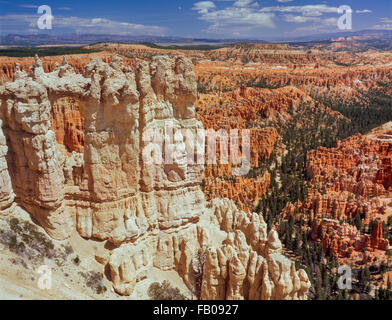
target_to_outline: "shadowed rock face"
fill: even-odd
[[[55,132],[56,136],[56,140],[60,148],[62,145],[64,150],[61,150],[65,155],[73,152],[83,153],[84,149],[84,135],[85,131],[84,124],[84,119],[81,114],[79,101],[75,99],[67,97],[59,99],[53,103],[51,111],[51,130]]]
[[[45,73],[38,56],[29,76],[17,67],[13,80],[0,87],[2,126],[0,138],[0,177],[3,182],[0,186],[0,204],[2,208],[12,206],[16,194],[17,203],[24,207],[45,229],[55,239],[67,239],[75,228],[86,239],[108,240],[117,247],[111,253],[108,264],[115,291],[129,296],[137,283],[154,267],[163,270],[176,270],[190,288],[206,299],[306,299],[310,284],[304,270],[297,272],[293,262],[282,255],[282,247],[275,231],[267,235],[265,222],[259,215],[241,212],[232,201],[216,199],[207,204],[200,187],[204,165],[185,163],[184,136],[176,133],[163,149],[175,154],[172,164],[145,162],[143,154],[150,142],[150,133],[155,131],[155,138],[163,137],[169,121],[177,129],[197,130],[203,127],[195,118],[196,80],[191,61],[181,56],[172,57],[156,56],[150,63],[138,62],[135,69],[125,66],[121,58],[115,56],[110,64],[94,59],[87,64],[82,74],[77,74],[65,60],[50,73]],[[84,153],[73,152],[69,156],[59,151],[55,134],[51,129],[51,114],[54,103],[65,97],[80,101],[80,114],[84,119]],[[158,156],[165,158],[165,151]]]

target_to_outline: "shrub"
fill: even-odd
[[[155,282],[151,284],[148,290],[148,295],[151,299],[152,300],[187,300],[187,298],[182,294],[181,293],[179,289],[177,288],[172,287],[170,283],[166,280],[161,283]]]
[[[28,221],[21,221],[14,217],[6,221],[8,225],[4,225],[0,234],[0,242],[7,247],[12,252],[18,255],[21,260],[27,259],[32,263],[42,263],[44,258],[53,259],[58,259],[62,256],[60,251],[55,249],[53,241],[43,233],[39,231],[37,227]]]
[[[80,259],[77,255],[73,260],[73,261],[75,265],[79,265],[80,263]]]
[[[102,294],[107,291],[107,289],[103,281],[103,277],[102,273],[97,272],[93,271],[91,271],[87,273],[80,273],[86,280],[86,286],[93,290],[96,294]]]

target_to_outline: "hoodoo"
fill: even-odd
[[[310,283],[305,271],[295,269],[295,263],[282,254],[282,246],[275,230],[268,233],[266,224],[259,214],[241,212],[230,199],[217,199],[207,202],[201,189],[204,166],[196,163],[183,164],[183,159],[178,158],[169,165],[143,162],[143,151],[148,141],[146,133],[152,129],[164,133],[166,122],[174,123],[176,128],[195,130],[202,127],[202,123],[196,120],[194,106],[197,95],[196,78],[191,61],[182,56],[155,56],[151,62],[139,61],[134,69],[125,65],[120,57],[115,57],[109,64],[94,58],[87,64],[83,73],[77,74],[66,61],[47,74],[37,56],[30,75],[17,69],[13,80],[0,87],[2,123],[0,160],[2,164],[0,192],[2,207],[9,207],[14,201],[30,213],[54,239],[67,239],[75,229],[84,238],[110,242],[113,248],[107,263],[115,291],[123,295],[130,295],[137,283],[148,270],[176,270],[186,285],[204,299],[306,299]],[[80,104],[80,115],[85,121],[79,135],[84,137],[84,147],[65,152],[53,130],[53,107],[63,98],[72,98]],[[177,135],[173,141],[173,146],[164,150],[180,150],[185,138]],[[71,138],[72,145],[83,140]]]

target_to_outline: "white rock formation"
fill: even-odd
[[[195,118],[194,103],[197,95],[196,80],[191,61],[181,56],[172,58],[162,56],[153,58],[151,63],[138,62],[134,70],[124,66],[121,58],[115,57],[110,64],[92,59],[82,75],[75,73],[65,60],[50,73],[43,72],[41,60],[37,57],[30,76],[19,70],[15,73],[14,81],[0,87],[2,130],[0,136],[0,206],[4,208],[12,204],[15,192],[17,201],[40,223],[54,239],[67,239],[75,227],[82,237],[108,241],[117,247],[112,251],[108,261],[114,288],[119,294],[130,295],[138,282],[153,268],[177,271],[187,285],[204,299],[305,299],[310,285],[306,273],[302,270],[297,272],[293,262],[282,255],[282,246],[275,231],[267,235],[266,224],[260,216],[239,211],[231,200],[215,200],[207,205],[200,187],[203,171],[203,164],[188,163],[184,136],[178,132],[168,135],[168,123],[174,128],[196,130],[203,126]],[[82,116],[85,120],[85,142],[83,155],[75,153],[66,158],[58,152],[54,133],[49,130],[51,105],[63,96],[76,98],[80,103]],[[155,157],[162,162],[146,162],[151,142],[155,142]],[[168,155],[172,161],[168,163],[163,161]]]

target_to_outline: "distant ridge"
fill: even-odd
[[[4,36],[0,36],[0,45],[31,46],[43,45],[66,44],[91,44],[99,42],[111,42],[134,43],[161,43],[176,44],[180,43],[187,44],[221,44],[228,43],[258,41],[253,39],[216,39],[196,38],[174,37],[169,36],[165,37],[151,36],[129,36],[105,34],[69,34],[59,35],[39,34],[33,35],[9,34]]]
[[[292,37],[276,39],[276,41],[283,42],[295,42],[318,41],[324,41],[340,37],[366,36],[382,36],[383,38],[392,39],[392,30],[378,30],[374,29],[372,30],[350,31],[343,32],[339,32],[323,34],[318,34],[306,36],[296,37]]]
[[[0,36],[0,45],[11,46],[27,46],[50,45],[71,45],[76,44],[87,45],[99,42],[145,43],[183,44],[186,45],[207,44],[214,45],[253,42],[267,42],[267,40],[273,42],[297,42],[326,41],[335,38],[341,37],[360,36],[378,36],[387,39],[392,39],[392,30],[362,30],[364,31],[346,32],[342,32],[295,37],[279,38],[262,40],[260,39],[237,39],[233,38],[223,39],[193,38],[170,36],[151,36],[147,35],[143,36],[100,34],[65,34],[61,35],[39,34],[11,34]]]

